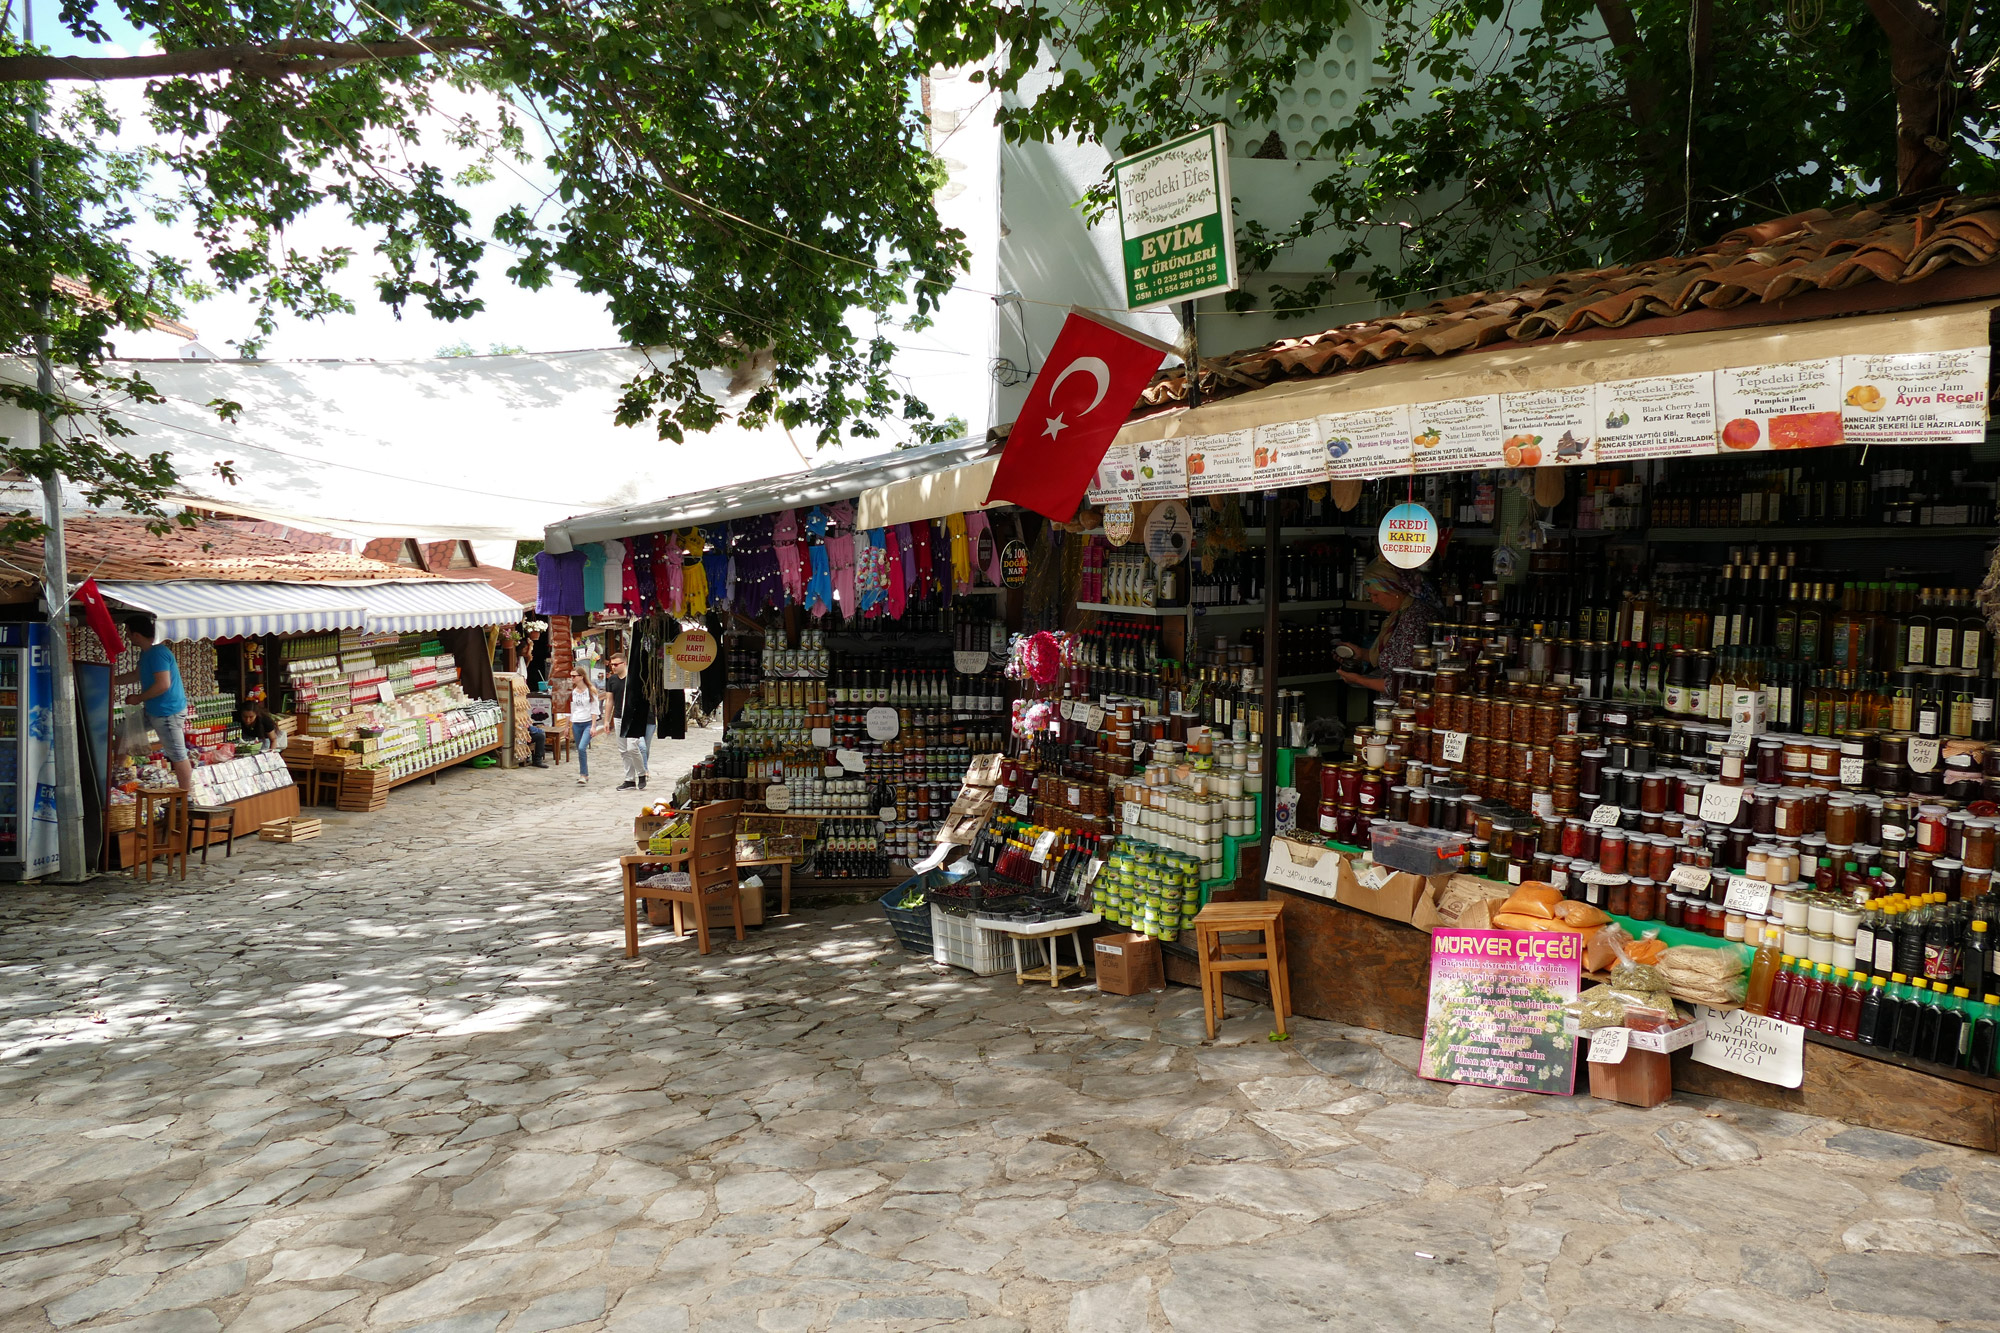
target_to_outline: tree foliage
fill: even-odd
[[[1376,80],[1349,116],[1315,138],[1312,155],[1320,174],[1309,210],[1287,228],[1247,222],[1240,241],[1249,270],[1266,266],[1288,244],[1327,233],[1336,239],[1327,274],[1274,296],[1276,309],[1302,311],[1323,302],[1343,274],[1385,297],[1522,280],[1536,273],[1648,258],[1700,243],[1741,224],[1903,191],[2000,188],[2000,23],[1971,0],[1793,0],[1783,8],[1742,0],[1384,0],[1365,9],[1346,0],[1247,6],[1188,0],[1141,6],[1093,0],[1079,8],[1036,12],[1031,40],[1056,56],[1061,73],[1045,86],[1027,42],[1014,41],[995,73],[1015,101],[1005,114],[1008,132],[1022,140],[1076,134],[1128,153],[1222,117],[1258,137],[1277,112],[1276,94],[1351,21],[1364,18],[1376,33]]]

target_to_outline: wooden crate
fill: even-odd
[[[316,756],[330,752],[332,748],[332,742],[330,737],[299,734],[293,734],[287,740],[284,747],[284,753],[287,759],[311,759]]]
[[[385,771],[352,767],[342,772],[336,798],[336,808],[341,811],[366,812],[385,808],[391,780]]]
[[[259,840],[271,842],[292,843],[314,839],[321,835],[322,827],[321,820],[315,817],[289,817],[264,822],[259,829]]]

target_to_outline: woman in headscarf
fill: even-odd
[[[1386,616],[1365,658],[1375,669],[1369,674],[1343,669],[1338,675],[1349,684],[1374,692],[1391,689],[1395,669],[1412,665],[1416,648],[1429,642],[1431,626],[1440,605],[1435,591],[1420,571],[1400,569],[1379,555],[1365,569],[1361,590]]]

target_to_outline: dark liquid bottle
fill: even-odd
[[[1972,1023],[1969,1037],[1967,1067],[1974,1073],[1991,1076],[1995,1071],[1996,1059],[2000,1059],[2000,996],[1989,994],[1984,997],[1983,1011]]]
[[[1883,1010],[1883,987],[1878,978],[1871,981],[1861,1002],[1857,1034],[1857,1040],[1864,1044],[1878,1045],[1878,1031]]]
[[[1895,988],[1898,992],[1895,998],[1896,1011],[1891,1048],[1897,1054],[1912,1055],[1916,1049],[1919,1017],[1921,1006],[1913,997],[1915,992],[1902,973],[1898,972],[1895,976]]]
[[[1919,992],[1920,1006],[1915,1028],[1915,1038],[1911,1054],[1917,1058],[1934,1061],[1938,1059],[1938,1046],[1943,1014],[1937,993],[1919,981],[1912,984],[1924,988]]]

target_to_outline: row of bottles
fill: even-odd
[[[878,820],[831,820],[822,822],[820,839],[813,851],[813,873],[825,879],[882,879],[891,874],[890,857],[881,845],[881,826]]]
[[[1948,900],[1942,892],[1911,898],[1898,894],[1866,901],[1856,937],[1856,969],[1881,979],[1899,975],[1953,987],[1964,986],[1975,994],[2000,990],[2000,958],[1996,958],[1994,922],[2000,919],[2000,905],[1990,893],[1974,901]]]

